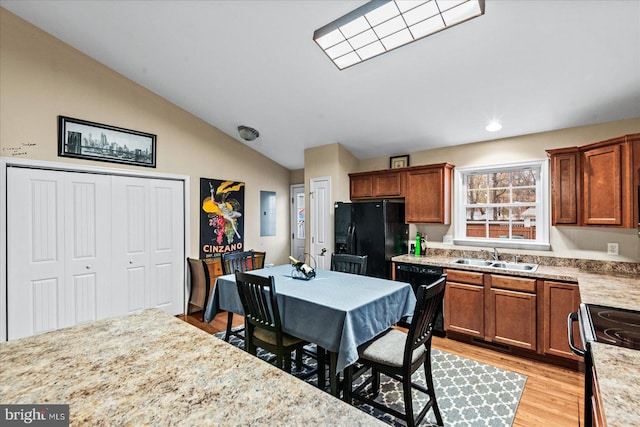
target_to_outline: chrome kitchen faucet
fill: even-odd
[[[491,255],[492,256],[494,261],[499,261],[499,253],[496,247],[493,248],[493,254],[491,251],[483,249],[481,249],[481,252],[487,253]]]

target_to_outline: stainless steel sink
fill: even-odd
[[[472,259],[458,259],[450,263],[455,264],[468,265],[475,266],[480,266],[487,267],[492,265],[491,261]]]
[[[535,271],[538,266],[537,264],[519,263],[495,262],[491,266],[491,267],[500,269],[518,271]]]
[[[520,263],[516,263],[496,261],[481,260],[477,259],[463,258],[454,260],[450,264],[465,265],[483,267],[489,268],[493,268],[501,270],[522,271],[534,272],[538,268],[538,264]]]

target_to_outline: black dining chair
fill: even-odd
[[[264,277],[236,271],[236,280],[238,291],[245,314],[245,350],[256,356],[258,346],[276,355],[276,366],[291,374],[291,361],[292,353],[296,351],[296,365],[299,371],[303,368],[302,361],[303,347],[308,342],[283,332],[278,307],[274,280],[273,276]]]
[[[438,425],[444,425],[436,400],[431,369],[431,343],[435,316],[441,308],[445,290],[446,274],[429,286],[423,285],[418,288],[416,306],[408,333],[392,328],[365,344],[359,349],[358,372],[353,364],[345,369],[344,399],[351,404],[354,398],[405,421],[409,427],[419,424],[429,410],[433,409]],[[405,413],[386,406],[374,399],[379,395],[380,382],[380,372],[402,383]],[[430,398],[419,414],[414,416],[412,397],[412,388],[424,393]],[[424,367],[427,388],[412,381],[412,375],[420,366]],[[353,377],[365,374],[370,369],[372,374],[354,390],[353,385]],[[371,383],[372,395],[368,396],[363,390]]]
[[[203,317],[202,321],[204,322],[205,307],[208,300],[210,279],[209,270],[202,259],[187,258],[187,260],[189,267],[191,282],[189,298],[189,305],[202,309]],[[188,307],[187,314],[190,312]]]
[[[367,261],[368,257],[367,255],[361,256],[349,254],[337,254],[333,253],[331,257],[331,270],[362,275],[366,275],[367,267]]]
[[[255,254],[253,250],[243,251],[223,253],[221,258],[223,274],[225,275],[232,274],[236,271],[244,272],[256,269],[256,261]],[[233,313],[229,311],[228,315],[227,326],[224,340],[228,342],[232,334],[240,339],[244,339],[243,328],[232,330]]]

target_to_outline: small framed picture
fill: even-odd
[[[393,169],[395,168],[399,168],[408,167],[409,165],[409,155],[404,155],[400,156],[390,157],[390,165],[389,167]]]
[[[78,119],[62,116],[58,116],[58,133],[59,156],[128,164],[156,168],[156,135]]]

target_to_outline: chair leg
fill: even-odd
[[[412,396],[411,375],[407,376],[409,377],[403,376],[403,393],[406,421],[407,427],[413,427],[415,424],[412,401]]]
[[[372,382],[372,390],[373,396],[377,397],[379,395],[380,383],[380,373],[377,369],[373,368],[371,368]]]
[[[344,371],[343,395],[343,400],[349,404],[352,404],[352,398],[351,396],[353,388],[352,389],[353,377],[353,366],[347,366]]]
[[[291,356],[292,356],[291,352],[284,354],[280,351],[279,350],[277,357],[279,367],[282,368],[283,360],[284,358],[284,369],[287,373],[291,373],[292,365],[291,360]]]
[[[431,359],[430,354],[428,354],[424,364],[425,373],[425,377],[428,390],[428,394],[432,402],[432,409],[435,415],[436,419],[437,425],[442,426],[444,425],[435,394],[435,392],[431,368]]]
[[[228,314],[228,318],[226,331],[224,339],[225,341],[229,342],[231,334],[232,325],[233,317],[233,312],[229,311]]]
[[[302,372],[303,370],[303,350],[301,345],[300,347],[295,350],[296,354],[296,368],[298,372]]]

